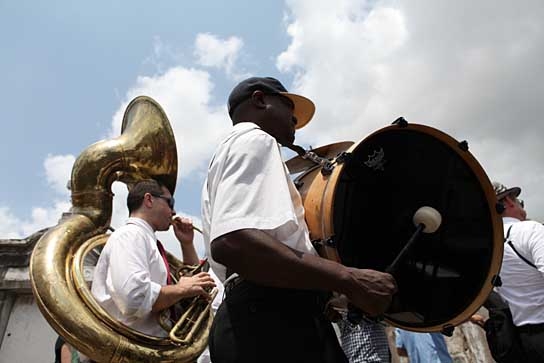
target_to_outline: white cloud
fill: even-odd
[[[52,196],[52,201],[50,206],[34,206],[31,211],[31,216],[25,219],[15,216],[7,206],[0,206],[0,234],[1,238],[25,238],[41,229],[56,225],[63,213],[70,210],[71,204],[69,201],[69,192],[67,188],[67,184],[70,178],[70,174],[75,158],[73,155],[50,155],[46,157],[43,164],[45,171],[46,179],[49,186],[57,196]]]
[[[46,174],[46,178],[49,185],[60,195],[68,195],[69,191],[67,187],[70,177],[71,172],[75,159],[74,155],[48,155],[44,162],[44,166]]]
[[[473,153],[480,161],[491,178],[522,186],[530,215],[544,221],[544,196],[539,189],[544,171],[541,156],[544,152],[540,136],[544,134],[544,123],[540,121],[544,106],[540,99],[544,93],[544,85],[540,62],[544,55],[544,3],[537,1],[525,2],[521,5],[509,2],[483,2],[457,1],[452,3],[428,1],[414,3],[383,1],[373,2],[350,0],[309,2],[300,0],[290,0],[287,27],[292,42],[277,58],[278,69],[295,74],[294,90],[309,96],[317,103],[315,120],[299,134],[299,142],[316,146],[343,140],[360,141],[373,131],[387,125],[399,116],[404,116],[409,122],[423,123],[441,130],[460,140],[467,139]]]
[[[120,107],[113,118],[112,125],[112,130],[109,137],[115,137],[119,136],[122,116],[130,100],[139,95],[147,95],[156,100],[164,110],[172,126],[176,139],[178,155],[179,177],[184,178],[196,172],[195,176],[201,176],[204,172],[215,147],[221,136],[225,134],[231,125],[227,115],[224,101],[215,106],[211,97],[214,86],[210,80],[209,74],[200,70],[178,67],[173,67],[163,74],[152,77],[138,77],[136,85],[127,92],[126,100]]]
[[[62,200],[57,200],[52,203],[52,206],[47,208],[41,207],[34,207],[31,214],[32,216],[29,221],[22,221],[20,229],[20,237],[26,237],[41,229],[48,227],[55,226],[58,222],[64,212],[68,212],[71,206],[70,202]]]
[[[225,70],[228,76],[231,74],[239,53],[243,45],[243,41],[238,37],[232,36],[224,40],[212,34],[206,33],[197,34],[195,41],[195,49],[194,54],[197,60],[197,64],[206,67],[211,67]]]
[[[20,220],[16,216],[12,214],[8,207],[0,207],[0,220],[2,221],[0,224],[0,234],[1,238],[10,239],[21,238],[22,236],[20,233]]]

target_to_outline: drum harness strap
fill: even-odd
[[[532,263],[526,258],[523,256],[517,251],[509,237],[510,235],[511,230],[513,226],[514,225],[511,225],[508,230],[505,239],[505,243],[507,243],[512,249],[516,254],[521,259],[526,263],[534,268],[537,268],[537,266]]]
[[[351,154],[347,152],[343,152],[331,160],[332,159],[325,158],[318,155],[314,152],[311,149],[307,151],[302,147],[297,145],[292,144],[284,146],[288,148],[295,152],[304,159],[309,160],[322,167],[321,172],[324,175],[330,175],[334,169],[335,165],[336,164],[344,163]]]

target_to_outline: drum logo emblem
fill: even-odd
[[[380,148],[380,150],[375,150],[372,155],[367,155],[368,159],[364,164],[368,167],[373,169],[374,170],[379,170],[383,171],[384,169],[384,165],[386,161],[384,158],[384,153],[383,148]]]

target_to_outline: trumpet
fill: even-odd
[[[208,298],[201,296],[197,296],[187,299],[182,299],[169,308],[162,310],[158,317],[159,324],[169,335],[170,340],[175,344],[181,346],[189,344],[193,339],[195,333],[201,329],[206,317],[210,314],[211,305],[218,292],[217,288],[207,288],[206,290],[209,294]],[[191,277],[201,272],[205,272],[209,271],[209,264],[206,258],[197,265],[193,266],[184,264],[176,265],[170,263],[170,274],[173,284],[177,284],[181,277]]]

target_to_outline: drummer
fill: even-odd
[[[225,286],[225,298],[218,310],[210,335],[210,352],[213,363],[232,362],[347,362],[330,323],[325,318],[322,312],[327,293],[333,291],[346,295],[354,305],[370,315],[379,315],[387,309],[396,290],[396,283],[391,275],[377,271],[351,268],[318,256],[310,241],[301,198],[287,172],[281,157],[280,146],[291,145],[295,139],[295,129],[300,129],[308,123],[314,114],[314,104],[307,98],[289,93],[279,81],[273,78],[252,77],[239,83],[232,91],[228,99],[228,110],[234,126],[217,148],[210,164],[202,195],[202,209],[205,243],[212,267]]]

